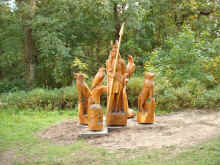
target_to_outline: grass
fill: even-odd
[[[72,119],[76,114],[76,110],[68,111],[55,111],[51,112],[23,110],[8,109],[0,111],[0,160],[2,159],[1,154],[8,151],[12,151],[13,154],[16,155],[16,159],[11,160],[13,165],[25,165],[29,164],[34,165],[70,165],[74,164],[81,165],[94,164],[103,165],[101,164],[110,165],[143,165],[147,164],[156,165],[220,165],[220,136],[207,142],[181,152],[174,156],[175,147],[171,147],[160,149],[152,149],[148,148],[140,149],[125,149],[112,152],[96,146],[92,146],[82,139],[71,145],[59,145],[52,143],[49,141],[38,138],[35,134],[38,131],[46,128],[53,124],[63,120]]]
[[[0,150],[11,147],[17,144],[18,143],[23,143],[23,142],[36,140],[36,138],[33,138],[33,133],[34,133],[39,130],[42,129],[46,128],[52,124],[60,121],[73,118],[74,114],[76,114],[76,112],[72,111],[51,111],[53,112],[37,111],[36,112],[29,110],[22,110],[24,111],[13,109],[8,109],[6,110],[0,110]]]

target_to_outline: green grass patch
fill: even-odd
[[[71,119],[75,114],[76,116],[76,110],[68,111],[54,111],[50,112],[46,111],[39,110],[41,111],[22,110],[23,111],[16,109],[6,109],[0,111],[0,150],[7,148],[19,143],[30,142],[36,142],[36,138],[32,136],[37,131],[46,128],[52,124],[53,124],[62,120]]]
[[[41,139],[34,134],[38,131],[44,129],[60,121],[71,119],[76,115],[76,110],[66,111],[55,111],[51,112],[39,111],[9,109],[5,110],[0,110],[0,159],[2,153],[6,151],[14,151],[14,154],[18,157],[23,157],[22,161],[18,159],[12,160],[13,165],[24,165],[28,164],[37,165],[70,165],[74,164],[87,165],[87,164],[98,165],[141,165],[149,164],[154,165],[220,165],[220,137],[213,139],[206,143],[188,149],[175,155],[175,146],[166,148],[158,149],[145,148],[139,149],[124,149],[113,152],[96,146],[92,146],[87,143],[86,140],[80,139],[75,143],[70,145],[61,145],[55,144],[48,140]]]

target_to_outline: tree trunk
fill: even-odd
[[[36,64],[34,56],[33,42],[32,37],[32,30],[30,26],[29,25],[25,27],[25,51],[26,67],[26,82],[28,87],[31,88],[33,87],[35,79],[35,74]]]
[[[160,45],[161,45],[161,33],[160,35],[161,31],[161,27],[160,22],[158,26],[157,40],[157,44]]]
[[[3,78],[3,73],[1,67],[0,69],[0,80],[4,79]]]
[[[114,3],[114,14],[115,28],[115,40],[118,40],[119,38],[119,34],[121,26],[120,23],[119,19],[119,15],[117,7],[117,3]]]

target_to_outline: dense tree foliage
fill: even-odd
[[[23,89],[35,87],[58,87],[70,85],[73,79],[72,72],[84,72],[89,77],[93,76],[99,67],[104,65],[107,58],[110,46],[110,40],[114,40],[118,38],[118,34],[122,22],[126,23],[121,50],[121,53],[124,58],[129,54],[133,55],[137,66],[137,74],[145,69],[154,71],[162,76],[166,76],[178,86],[181,80],[185,80],[194,78],[206,83],[211,87],[220,80],[220,30],[220,0],[144,0],[58,0],[54,1],[50,0],[16,0],[16,5],[12,9],[5,3],[0,3],[0,92],[15,89]]]

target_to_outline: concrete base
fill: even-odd
[[[116,131],[127,127],[125,126],[107,126],[109,132],[111,132],[115,130]]]
[[[108,134],[108,128],[104,126],[102,130],[100,131],[92,131],[88,130],[88,128],[81,130],[80,135],[80,137],[87,138],[92,137],[103,136]]]
[[[79,123],[77,123],[77,125],[83,128],[88,128],[88,125]]]

